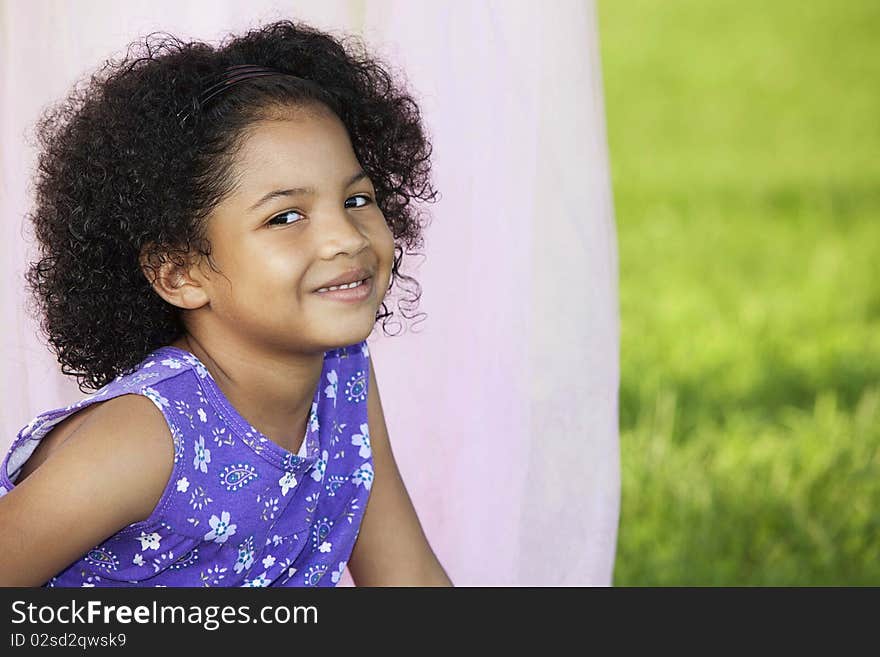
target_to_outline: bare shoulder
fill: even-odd
[[[0,532],[0,586],[37,586],[124,527],[149,517],[169,482],[173,468],[174,446],[171,432],[162,413],[149,398],[134,393],[93,404],[88,415],[63,441],[52,449],[41,463],[0,500],[0,526],[14,530]]]
[[[139,457],[141,465],[148,463],[169,466],[166,473],[170,475],[174,452],[174,445],[170,429],[163,413],[152,400],[144,395],[131,393],[122,395],[101,403],[100,408],[84,424],[83,429],[88,422],[93,422],[92,432],[111,447],[120,446],[122,454]]]
[[[99,461],[106,467],[113,466],[118,480],[127,482],[128,513],[137,516],[125,524],[145,519],[151,514],[163,491],[173,469],[174,445],[170,429],[161,410],[147,396],[136,394],[125,394],[100,403],[99,407],[71,436],[65,443],[74,452],[79,452],[86,458],[92,458],[99,452],[104,455]]]

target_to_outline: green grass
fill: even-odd
[[[870,0],[759,3],[754,0],[598,0],[605,99],[620,256],[621,350],[620,428],[623,488],[614,585],[880,585],[880,220],[880,3]]]

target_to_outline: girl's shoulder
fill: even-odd
[[[95,392],[68,406],[43,413],[31,422],[44,418],[66,417],[70,412],[74,412],[100,401],[108,400],[121,395],[133,393],[141,394],[149,398],[161,409],[168,401],[159,393],[158,385],[187,372],[193,372],[201,379],[210,375],[201,363],[190,354],[170,347],[162,347],[153,351],[132,370],[117,377]],[[162,391],[168,390],[166,385]]]
[[[196,363],[169,352],[163,347],[152,352],[131,371],[117,377],[95,392],[69,405],[44,411],[32,418],[19,432],[0,463],[0,497],[8,492],[23,473],[25,477],[46,458],[52,450],[60,446],[86,418],[105,402],[126,395],[141,395],[148,398],[164,413],[167,406],[174,401],[176,388],[168,384],[169,380],[174,379],[184,372],[194,372],[199,375]],[[113,405],[127,405],[122,399]],[[183,384],[187,389],[193,386],[188,382]],[[33,455],[35,460],[25,467]]]

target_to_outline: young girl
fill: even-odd
[[[400,277],[400,243],[418,247],[422,230],[409,201],[435,199],[429,178],[431,149],[413,99],[399,90],[378,61],[309,26],[280,20],[214,47],[167,36],[97,75],[37,123],[41,147],[33,222],[42,257],[27,271],[27,281],[41,309],[43,328],[65,372],[95,393],[70,406],[41,413],[20,431],[0,466],[0,583],[11,586],[334,586],[347,566],[356,585],[452,585],[427,542],[392,455],[367,340],[394,276]]]

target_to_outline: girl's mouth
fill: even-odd
[[[372,276],[358,282],[353,287],[345,286],[341,286],[337,289],[323,288],[315,292],[319,297],[329,300],[348,302],[360,302],[371,296],[373,288],[373,278]]]

